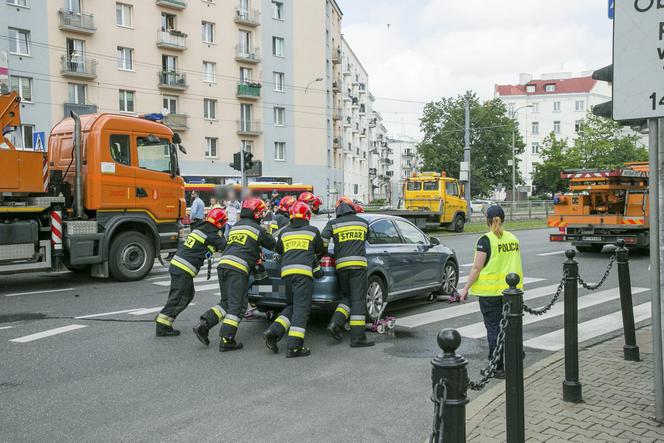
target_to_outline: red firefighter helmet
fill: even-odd
[[[290,213],[290,208],[291,208],[293,204],[297,202],[297,200],[294,196],[288,195],[289,196],[284,196],[280,201],[278,208],[278,210],[279,210],[288,214]]]
[[[227,216],[224,210],[220,208],[214,208],[209,211],[207,216],[206,221],[214,225],[217,229],[221,229],[227,222]]]
[[[340,206],[342,203],[346,203],[347,204],[353,208],[355,208],[355,204],[353,201],[353,200],[346,196],[341,196],[336,203],[335,208]]]
[[[290,207],[290,219],[304,219],[308,221],[311,219],[312,213],[311,209],[308,204],[304,202],[298,201]]]
[[[311,204],[312,210],[314,213],[318,213],[321,205],[322,207],[323,202],[322,198],[319,196],[315,196],[315,198],[313,202]]]
[[[364,207],[359,203],[357,202],[355,202],[354,205],[355,212],[359,214],[360,213],[364,213],[365,211]]]
[[[246,209],[252,212],[253,216],[256,220],[260,220],[264,215],[267,208],[265,203],[262,199],[254,197],[249,197],[244,200],[242,204],[242,209]]]
[[[314,194],[310,192],[304,192],[299,195],[298,200],[299,202],[303,202],[308,204],[311,205],[313,201],[315,201],[316,198]]]

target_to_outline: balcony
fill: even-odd
[[[359,114],[362,115],[366,115],[366,108],[364,104],[361,104],[359,107]]]
[[[349,67],[346,67],[343,71],[343,73],[342,71],[343,76],[351,76],[352,74]]]
[[[261,59],[260,54],[260,48],[251,48],[247,49],[238,45],[236,48],[236,53],[235,60],[239,62],[250,63],[255,64],[260,63]]]
[[[61,56],[61,75],[65,77],[90,80],[97,78],[96,69],[97,61],[93,59],[78,58],[69,58],[66,56]]]
[[[341,82],[340,80],[336,80],[332,82],[332,89],[334,93],[340,93],[341,91]]]
[[[186,8],[187,4],[186,0],[156,0],[156,5],[161,6],[172,9],[182,10]]]
[[[360,137],[366,137],[367,135],[367,131],[365,127],[364,130],[363,128],[360,134]]]
[[[158,71],[158,86],[163,89],[178,90],[182,91],[187,89],[188,85],[186,79],[186,73],[183,73],[175,71]]]
[[[362,94],[366,94],[366,85],[363,83],[359,83],[359,93]]]
[[[372,176],[376,176],[377,174],[377,169],[375,168],[369,168],[369,175]]]
[[[172,113],[165,116],[164,120],[164,124],[174,131],[183,131],[188,129],[187,123],[188,117],[186,114],[180,114]]]
[[[240,82],[237,86],[237,92],[236,94],[237,98],[247,99],[254,100],[259,99],[261,95],[261,84],[257,83],[252,83]]]
[[[261,16],[260,11],[256,10],[247,10],[237,7],[235,13],[235,17],[234,19],[235,23],[246,26],[255,27],[259,26],[261,23]]]
[[[335,107],[333,110],[333,120],[338,121],[342,119],[343,118],[343,114],[341,109]]]
[[[176,30],[159,30],[158,33],[157,43],[157,47],[164,49],[178,50],[181,51],[187,49],[187,34],[181,32]]]
[[[340,138],[336,137],[333,140],[333,148],[335,149],[339,149],[341,147]]]
[[[70,112],[72,111],[79,115],[92,114],[97,113],[97,105],[89,104],[64,103],[63,107],[64,109],[64,118],[70,117]]]
[[[394,173],[394,171],[390,170],[386,171],[387,178],[388,177],[393,177]]]
[[[59,9],[59,29],[63,31],[69,31],[89,35],[95,33],[97,29],[95,25],[94,16],[93,14],[88,14],[76,12],[65,9]]]
[[[244,136],[259,136],[262,132],[262,125],[260,121],[238,120],[237,123],[237,134]]]
[[[351,127],[351,117],[347,117],[344,121],[343,125],[346,129],[347,128]]]
[[[380,163],[387,165],[392,165],[394,161],[386,157],[381,157],[379,160]]]
[[[403,152],[403,158],[413,158],[414,156],[414,152],[408,150]]]
[[[338,48],[332,50],[331,60],[333,64],[340,64],[342,60],[342,53],[341,48],[336,47]]]

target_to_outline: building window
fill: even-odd
[[[532,122],[531,129],[531,134],[534,135],[538,135],[539,133],[539,122]]]
[[[132,5],[125,4],[121,3],[116,3],[116,25],[124,27],[133,27],[133,19],[132,15],[133,9]]]
[[[532,154],[539,155],[540,149],[540,143],[538,142],[533,142],[532,145]]]
[[[283,107],[274,107],[274,125],[277,126],[285,126],[285,108]]]
[[[203,62],[204,81],[210,83],[215,83],[216,81],[216,63],[208,62]]]
[[[25,7],[29,7],[28,0],[7,0],[7,3],[11,5]]]
[[[575,123],[575,132],[578,133],[581,131],[583,123],[583,120],[576,120]]]
[[[273,37],[272,40],[272,51],[274,56],[280,57],[284,57],[284,38],[278,37]]]
[[[68,103],[73,104],[77,104],[82,105],[86,104],[86,98],[87,86],[84,84],[72,83],[68,83]]]
[[[12,76],[10,80],[11,90],[16,92],[19,96],[23,102],[32,102],[32,79],[28,77]]]
[[[81,0],[65,0],[65,9],[68,11],[76,13],[81,13]]]
[[[276,1],[272,0],[272,6],[273,18],[279,20],[284,20],[284,3],[281,1]]]
[[[178,106],[178,97],[176,96],[172,96],[164,95],[162,98],[162,102],[163,108],[167,110],[170,114],[177,114]]]
[[[17,130],[9,133],[9,138],[12,143],[16,148],[28,150],[34,150],[33,141],[34,125],[21,125]]]
[[[556,88],[555,84],[548,84],[544,86],[545,92],[555,92]]]
[[[217,118],[216,113],[217,105],[217,101],[218,100],[214,99],[205,98],[204,101],[204,119],[209,120],[216,120]]]
[[[357,195],[359,192],[359,185],[357,184],[353,184],[353,193]]]
[[[218,138],[214,137],[206,137],[205,140],[205,157],[208,158],[217,158],[217,154]]]
[[[240,82],[243,83],[248,83],[252,82],[252,69],[244,67],[240,67]]]
[[[539,103],[532,103],[532,112],[535,113],[539,113]]]
[[[244,151],[248,152],[253,153],[253,142],[249,140],[241,140],[241,150]]]
[[[561,122],[559,121],[554,121],[553,124],[553,132],[556,134],[560,134],[561,132]]]
[[[554,102],[553,103],[553,112],[560,112],[561,110],[561,103],[560,101],[556,101]]]
[[[285,74],[280,72],[274,72],[274,91],[279,92],[284,92],[285,80]]]
[[[121,47],[117,47],[118,61],[118,69],[122,70],[131,71],[133,70],[133,49],[129,48]]]
[[[202,40],[204,43],[213,44],[215,41],[215,24],[211,22],[202,21]]]
[[[240,106],[240,127],[242,131],[249,131],[253,130],[253,121],[252,123],[253,108],[251,104],[242,103]]]
[[[134,112],[135,107],[134,106],[134,98],[135,92],[128,90],[124,90],[120,89],[119,92],[119,110],[122,112]]]
[[[18,55],[23,55],[30,56],[30,31],[21,29],[13,28],[8,28],[9,48],[10,53]]]
[[[163,12],[161,14],[161,30],[163,31],[167,31],[176,30],[176,15]]]
[[[585,101],[583,100],[576,100],[575,103],[575,111],[578,112],[584,112],[585,110]]]
[[[275,142],[274,144],[275,148],[274,155],[274,159],[278,161],[285,161],[285,142]]]
[[[534,93],[536,90],[536,86],[534,85],[527,85],[526,88],[526,92],[529,93]]]

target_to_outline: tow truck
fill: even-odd
[[[617,240],[623,239],[626,245],[645,251],[649,246],[649,165],[644,162],[633,162],[612,170],[598,169],[564,170],[561,174],[561,178],[570,180],[570,192],[554,196],[554,213],[548,217],[548,226],[559,228],[560,233],[550,234],[550,241],[559,242],[571,242],[579,252],[600,252],[606,244],[615,244]]]
[[[184,183],[179,174],[177,149],[186,152],[180,145],[180,137],[162,123],[132,116],[102,113],[79,116],[74,113],[54,126],[49,137],[47,153],[17,149],[5,135],[21,127],[20,98],[14,92],[0,96],[0,126],[2,133],[0,140],[0,275],[27,272],[54,272],[66,270],[89,273],[95,277],[128,281],[139,280],[151,271],[157,253],[174,249],[184,232],[180,221],[185,215]]]

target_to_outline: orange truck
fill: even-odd
[[[0,140],[0,274],[69,270],[89,273],[93,276],[128,281],[139,280],[150,272],[159,253],[176,248],[183,231],[181,221],[185,214],[184,183],[179,174],[177,149],[181,138],[162,123],[140,118],[106,113],[78,116],[74,114],[55,125],[50,134],[47,153],[17,150],[4,135],[20,127],[20,100],[15,93],[0,96],[0,126],[2,133]]]
[[[561,173],[561,177],[570,181],[570,192],[554,196],[554,213],[548,217],[548,227],[559,227],[559,233],[550,235],[550,240],[558,242],[571,242],[580,252],[599,252],[606,244],[615,244],[618,239],[623,239],[627,245],[638,249],[647,250],[649,246],[649,167],[647,162],[627,163],[623,167],[613,170],[588,169],[584,170],[566,170]]]

